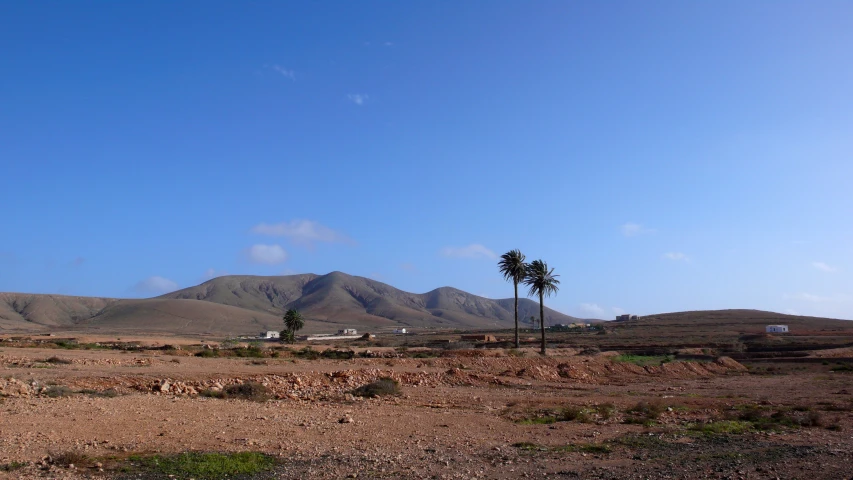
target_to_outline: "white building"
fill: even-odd
[[[337,334],[340,335],[357,335],[357,330],[355,329],[340,329]]]
[[[789,331],[788,326],[786,325],[767,325],[766,328],[766,333],[788,333]]]
[[[280,332],[276,331],[267,331],[265,332],[261,332],[260,335],[261,338],[270,339],[279,339],[280,337]]]
[[[407,333],[407,329],[405,328],[397,328],[393,330],[393,334],[405,334]]]

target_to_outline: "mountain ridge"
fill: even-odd
[[[283,276],[230,275],[214,278],[197,285],[147,299],[125,299],[18,293],[0,293],[0,330],[20,331],[71,330],[133,330],[172,333],[251,334],[261,330],[278,330],[282,328],[281,317],[288,308],[297,308],[306,318],[305,333],[326,331],[335,327],[352,327],[371,330],[397,327],[478,329],[505,328],[513,326],[512,298],[495,300],[471,294],[452,287],[440,287],[422,294],[406,292],[379,281],[335,271],[323,276],[311,273]],[[538,316],[538,303],[526,298],[519,298],[519,319]],[[545,312],[546,324],[569,323],[577,319],[546,307]]]

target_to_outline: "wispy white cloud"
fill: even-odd
[[[639,236],[640,235],[653,233],[656,230],[649,228],[643,226],[643,225],[631,222],[627,222],[621,226],[621,231],[624,236],[629,237]]]
[[[622,315],[626,313],[627,312],[623,309],[619,307],[612,307],[612,310],[615,315]]]
[[[668,252],[661,256],[665,259],[675,261],[689,261],[690,259],[686,254],[679,252]]]
[[[605,309],[594,303],[580,303],[580,310],[588,314],[593,315],[597,317],[603,317],[605,313]]]
[[[132,287],[132,291],[143,294],[158,294],[167,293],[178,289],[178,284],[172,280],[159,276],[152,276],[140,281]]]
[[[839,269],[837,267],[829,265],[823,262],[817,261],[811,263],[812,266],[817,269],[826,272],[835,272]]]
[[[442,256],[450,258],[462,258],[475,259],[482,258],[493,259],[497,258],[495,252],[480,244],[473,244],[463,247],[445,247],[440,252]]]
[[[249,262],[257,264],[274,265],[282,263],[288,259],[288,254],[280,245],[271,245],[257,244],[246,249],[245,254],[246,257]]]
[[[270,224],[262,223],[251,228],[252,233],[263,235],[285,237],[297,244],[312,246],[316,243],[346,243],[350,244],[354,243],[352,239],[345,235],[321,224],[315,221],[299,219],[288,222],[283,222],[275,224]]]
[[[369,95],[365,94],[348,94],[347,97],[350,101],[359,106],[363,106],[369,99]]]
[[[288,69],[279,65],[272,64],[268,67],[286,78],[288,78],[293,81],[295,81],[295,74],[292,69]]]

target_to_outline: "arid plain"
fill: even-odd
[[[0,478],[220,478],[219,474],[169,460],[187,452],[252,453],[261,462],[228,478],[850,478],[853,473],[853,379],[851,372],[853,330],[843,321],[785,318],[799,334],[765,335],[760,328],[775,313],[730,311],[657,316],[635,322],[610,323],[594,331],[549,333],[549,356],[539,356],[532,333],[523,333],[524,348],[512,349],[510,331],[495,332],[496,342],[463,341],[458,333],[448,331],[407,337],[390,335],[313,346],[272,343],[226,344],[176,336],[124,335],[120,339],[103,335],[5,335],[0,345],[0,426]],[[370,391],[363,387],[383,378],[393,389]]]

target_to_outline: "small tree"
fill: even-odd
[[[283,332],[284,340],[291,343],[294,341],[296,332],[304,327],[304,320],[301,314],[296,309],[289,309],[283,317],[286,328],[287,329]]]

